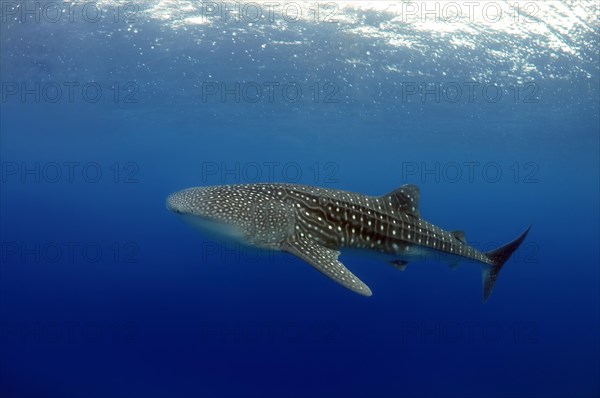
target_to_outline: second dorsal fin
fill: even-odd
[[[456,230],[451,232],[454,238],[465,244],[467,244],[464,231],[458,230]]]

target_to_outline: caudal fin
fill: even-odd
[[[505,263],[517,249],[525,239],[531,227],[530,225],[519,237],[509,243],[489,252],[485,253],[488,258],[494,263],[490,265],[486,265],[482,267],[483,295],[483,302],[486,302],[491,294],[499,273]]]

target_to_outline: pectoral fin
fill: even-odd
[[[291,242],[287,242],[282,245],[282,250],[286,251],[302,259],[322,273],[343,286],[359,294],[371,297],[372,293],[369,287],[347,269],[342,263],[338,261],[339,251],[333,250],[320,245],[313,241],[308,239],[298,239]]]

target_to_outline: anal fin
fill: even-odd
[[[392,260],[394,261],[389,261],[388,263],[397,269],[401,271],[402,271],[406,270],[408,263],[408,261],[404,260]]]
[[[371,296],[372,293],[368,286],[347,269],[338,259],[340,252],[320,245],[312,240],[304,238],[286,242],[281,246],[282,250],[286,251],[300,258],[331,279],[356,293],[366,296]]]

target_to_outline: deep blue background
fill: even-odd
[[[233,397],[250,396],[273,397],[434,397],[593,397],[600,392],[599,304],[598,27],[580,21],[567,33],[507,35],[481,31],[477,34],[411,31],[409,24],[387,30],[416,44],[395,47],[386,37],[352,32],[353,25],[302,22],[293,24],[230,24],[176,26],[145,15],[133,23],[2,23],[1,42],[3,96],[1,114],[2,150],[0,308],[0,397]],[[371,298],[360,297],[332,283],[302,262],[283,254],[256,253],[218,245],[180,222],[164,208],[167,194],[189,186],[252,181],[257,163],[262,173],[260,181],[297,182],[380,195],[408,182],[420,185],[422,217],[446,229],[464,229],[468,240],[488,249],[513,239],[531,222],[533,229],[521,250],[508,262],[487,305],[481,303],[480,269],[468,263],[453,271],[440,262],[415,263],[402,273],[377,260],[346,255],[341,260],[374,290]],[[279,96],[272,102],[202,100],[202,82],[298,83],[304,94],[300,101],[291,104]],[[503,86],[505,96],[494,104],[477,95],[474,101],[402,100],[402,83],[471,82]],[[72,103],[63,96],[58,103],[7,95],[7,84],[63,83],[100,83],[104,98],[93,104],[77,95]],[[361,26],[384,30],[389,14],[357,11]],[[113,83],[138,86],[133,104],[111,99]],[[333,83],[336,102],[313,101],[310,87]],[[532,103],[510,97],[510,84],[523,88],[532,81],[537,90]],[[98,182],[85,181],[83,166],[103,171]],[[503,171],[497,183],[481,172],[484,164]],[[205,172],[215,165],[241,171],[224,175]],[[479,162],[472,181],[464,162]],[[64,162],[78,162],[72,181]],[[564,47],[557,51],[549,37],[558,37]],[[51,182],[56,163],[64,174]],[[265,162],[278,162],[272,177]],[[451,169],[458,165],[463,174],[455,179]],[[420,174],[439,164],[439,173]],[[449,46],[453,38],[464,44]]]

